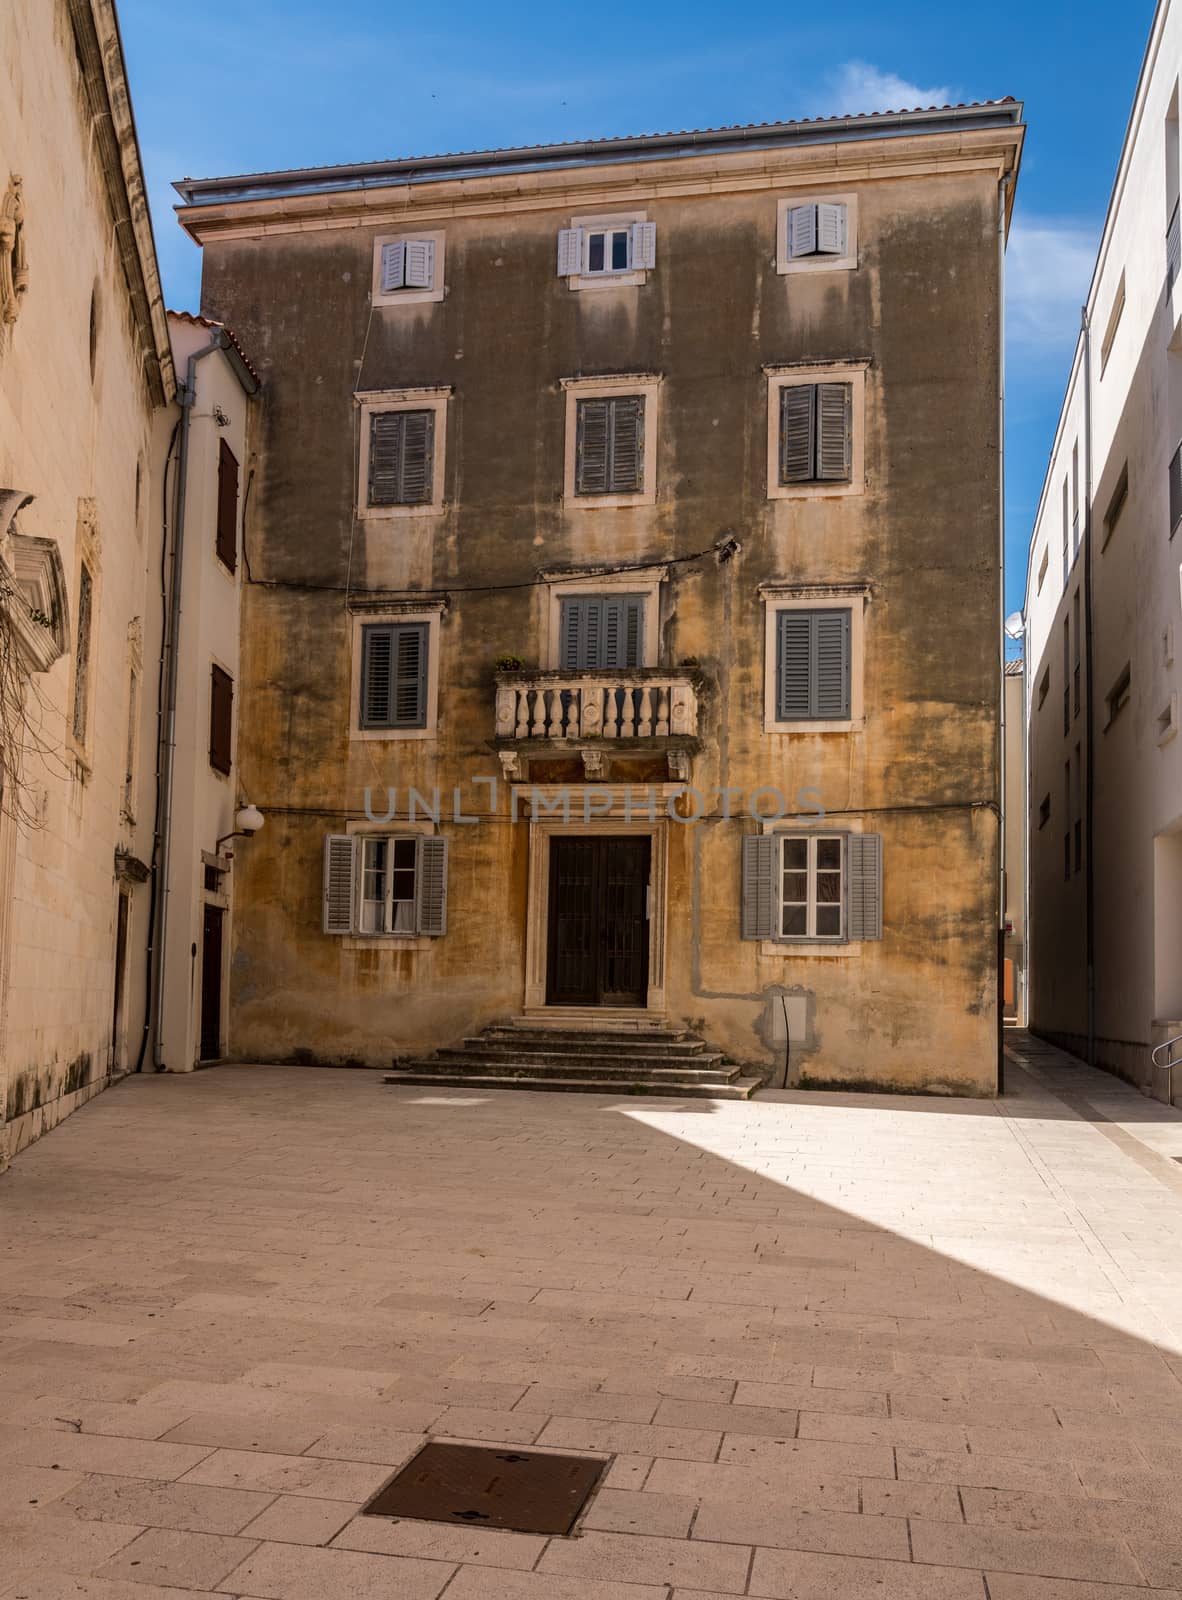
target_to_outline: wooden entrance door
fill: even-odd
[[[200,1059],[213,1060],[221,1056],[222,968],[223,925],[224,911],[220,906],[204,905],[200,1029]]]
[[[557,837],[551,839],[547,981],[547,1004],[559,1005],[643,1006],[648,999],[648,930],[647,907],[651,844],[649,836]]]
[[[122,1066],[122,1041],[129,924],[130,894],[121,892],[118,896],[113,1007],[110,1064],[112,1070],[120,1070]]]

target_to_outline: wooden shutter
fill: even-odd
[[[371,415],[368,481],[368,504],[373,506],[426,503],[432,500],[434,481],[434,410],[376,412]]]
[[[434,269],[435,245],[433,240],[409,240],[405,246],[405,284],[407,288],[433,289],[434,285]]]
[[[850,646],[851,614],[847,609],[812,613],[811,716],[823,720],[847,720],[850,716]]]
[[[233,688],[233,680],[224,670],[215,664],[211,669],[209,752],[210,765],[216,770],[226,775],[230,774],[232,763]]]
[[[741,937],[746,940],[775,938],[777,930],[777,887],[778,839],[771,835],[746,835],[742,842]]]
[[[582,228],[560,229],[558,242],[557,275],[567,277],[579,274],[582,269],[583,232]]]
[[[643,654],[643,596],[589,596],[561,601],[560,640],[560,664],[565,671],[590,671],[641,666]]]
[[[355,841],[352,836],[330,835],[325,838],[323,865],[323,930],[326,934],[347,935],[353,931]]]
[[[777,646],[777,692],[776,721],[806,720],[810,717],[812,665],[812,614],[804,611],[785,610],[778,613]]]
[[[818,386],[817,421],[816,478],[822,481],[849,481],[851,474],[852,452],[852,385],[845,383],[824,383]]]
[[[239,463],[225,440],[221,438],[219,446],[216,538],[215,546],[218,559],[233,573],[236,569],[237,543],[237,516],[239,481]]]
[[[849,914],[848,933],[851,940],[877,940],[882,938],[882,863],[881,836],[877,834],[851,834],[847,841],[848,897]]]
[[[817,385],[787,385],[780,390],[781,415],[780,428],[780,480],[782,484],[813,481],[815,474],[815,450]]]
[[[360,724],[363,729],[401,728],[420,728],[426,726],[428,651],[428,625],[424,623],[370,625],[363,628],[360,700]]]
[[[381,253],[381,292],[385,294],[403,288],[406,282],[406,244],[402,241],[383,245]]]
[[[602,399],[577,401],[576,476],[576,493],[582,495],[607,493],[608,486],[609,401]]]
[[[1172,457],[1169,464],[1169,511],[1171,533],[1182,517],[1182,444]]]
[[[631,265],[633,269],[650,269],[655,267],[656,229],[655,222],[635,223],[631,230]]]
[[[426,726],[428,653],[428,625],[423,623],[397,625],[393,629],[392,726],[402,728],[421,728]]]
[[[446,933],[447,909],[447,840],[440,837],[426,837],[419,840],[416,882],[416,931],[422,935],[441,936]]]
[[[824,611],[783,610],[778,614],[776,693],[776,721],[845,721],[851,716],[851,614],[848,609]]]
[[[847,246],[847,220],[846,205],[838,203],[820,203],[817,207],[817,229],[816,250],[822,254],[845,255]]]
[[[609,486],[611,493],[625,493],[638,492],[643,488],[644,400],[642,396],[621,396],[610,401],[610,453]]]
[[[789,259],[814,254],[817,249],[817,206],[813,204],[791,207],[788,212],[787,235],[788,253]]]

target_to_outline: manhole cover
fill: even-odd
[[[364,1514],[458,1523],[539,1534],[567,1534],[608,1464],[600,1459],[529,1452],[507,1447],[486,1447],[430,1442],[362,1508]]]

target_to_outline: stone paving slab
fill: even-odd
[[[719,1600],[741,1594],[787,1600],[1182,1600],[1182,1163],[1182,1115],[1015,1032],[1003,1102],[772,1092],[748,1103],[386,1088],[375,1073],[231,1066],[184,1078],[129,1079],[19,1157],[0,1187],[0,1600],[325,1600]],[[593,1454],[608,1463],[603,1482],[569,1539],[358,1515],[364,1501],[430,1437]]]

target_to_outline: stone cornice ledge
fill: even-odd
[[[176,208],[179,222],[199,244],[216,237],[254,237],[275,233],[419,223],[431,218],[627,206],[665,199],[769,190],[786,191],[888,179],[987,172],[999,178],[1016,167],[1024,130],[1016,125],[1000,127],[685,157],[627,161],[608,167],[602,165],[391,184],[383,187],[257,198]]]

